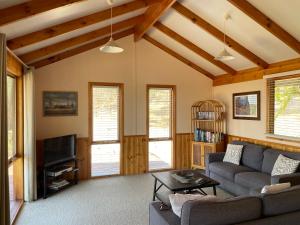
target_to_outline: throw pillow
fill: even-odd
[[[261,193],[264,194],[271,194],[276,193],[282,191],[291,187],[291,183],[278,183],[280,184],[267,185],[262,188]]]
[[[240,164],[240,161],[242,154],[243,145],[239,145],[229,144],[227,146],[226,152],[224,157],[223,162],[229,162],[238,165]]]
[[[194,200],[207,201],[216,201],[217,199],[217,197],[213,195],[209,195],[191,194],[180,194],[176,193],[174,194],[170,194],[169,196],[170,202],[172,209],[173,213],[177,215],[179,217],[181,217],[181,211],[184,203],[188,201]]]
[[[278,175],[291,174],[296,172],[298,167],[300,163],[300,161],[292,159],[291,159],[280,154],[277,159],[273,167],[271,174],[273,176]]]

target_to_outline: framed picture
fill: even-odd
[[[233,119],[237,119],[256,120],[260,120],[260,91],[254,91],[254,92],[234,93],[233,96]]]
[[[78,96],[77,92],[64,92],[54,91],[56,92],[48,91],[44,91],[43,94],[43,115],[46,116],[76,116],[78,113]]]

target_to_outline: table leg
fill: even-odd
[[[153,195],[153,199],[151,200],[155,201],[156,194],[157,180],[155,177],[154,186]]]
[[[213,186],[213,192],[215,196],[217,195],[216,190],[216,186]]]

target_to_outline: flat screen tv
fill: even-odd
[[[43,140],[44,158],[44,166],[50,166],[56,164],[65,162],[76,158],[76,134],[71,134],[73,135],[69,135],[58,137],[51,138]]]

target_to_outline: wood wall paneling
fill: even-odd
[[[232,135],[228,135],[228,143],[229,143],[233,141],[243,141],[247,142],[261,145],[266,146],[270,148],[282,150],[287,151],[296,152],[300,152],[300,147],[291,145],[284,144],[268,141],[255,139],[244,137]]]
[[[187,169],[191,168],[191,134],[189,133],[177,133],[176,136],[175,143],[176,141],[175,154],[175,169]]]
[[[146,135],[141,135],[137,136],[125,136],[123,142],[123,164],[124,168],[123,169],[124,175],[128,175],[145,173],[149,170],[148,169],[147,138]]]
[[[148,150],[147,135],[135,135],[133,136],[124,136],[123,143],[123,175],[130,175],[148,173]],[[175,169],[187,169],[191,167],[191,135],[188,133],[180,133],[176,134],[175,143],[175,147],[174,151],[175,159],[174,164]],[[90,175],[91,167],[91,156],[89,139],[86,137],[81,137],[77,139],[77,153],[79,172],[79,179],[82,180],[88,179],[92,176]],[[42,141],[38,139],[37,144],[37,165],[40,167],[42,164],[43,156]]]

